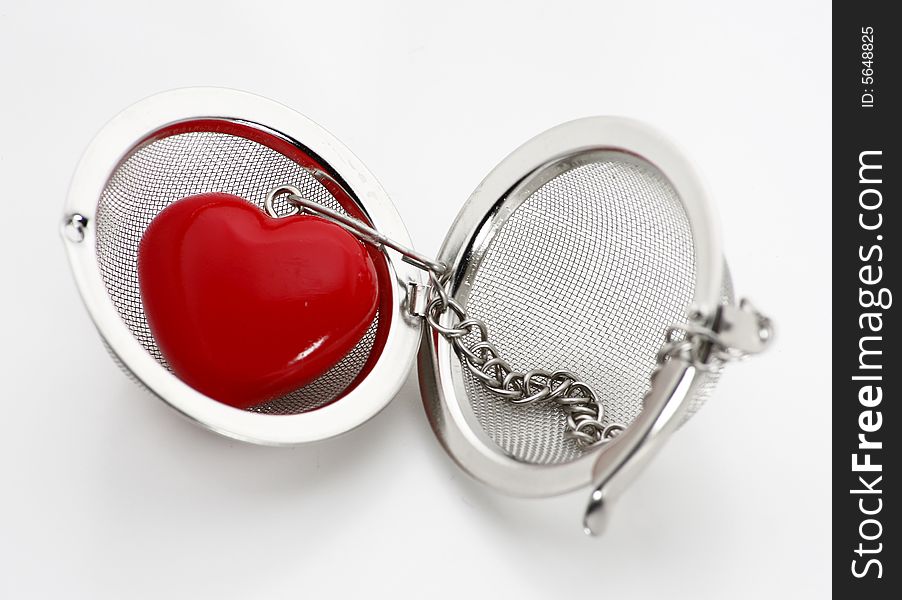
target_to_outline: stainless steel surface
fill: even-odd
[[[261,144],[214,131],[181,134],[156,140],[154,134],[174,124],[200,120],[236,121],[310,150],[344,182],[376,229],[409,246],[409,236],[385,193],[364,166],[341,144],[316,124],[280,104],[246,93],[210,88],[191,88],[159,94],[132,106],[109,123],[92,143],[78,167],[66,206],[66,215],[80,214],[87,220],[82,243],[64,238],[73,272],[85,303],[107,346],[132,377],[187,417],[223,435],[258,443],[283,445],[328,438],[358,426],[385,406],[401,386],[418,343],[420,323],[402,314],[408,282],[422,279],[418,269],[403,262],[395,250],[384,250],[390,280],[381,292],[390,294],[390,323],[382,352],[374,358],[370,372],[337,401],[322,406],[347,386],[370,348],[377,321],[354,351],[324,377],[302,391],[246,412],[211,400],[186,385],[168,371],[143,322],[134,274],[134,247],[149,219],[176,197],[206,191],[231,191],[261,205],[268,189],[286,181],[328,203],[321,184],[304,169]],[[279,211],[290,208],[280,199]]]
[[[561,125],[531,140],[502,162],[479,186],[452,227],[439,259],[451,265],[453,297],[467,312],[490,326],[498,348],[518,370],[534,365],[559,365],[577,374],[596,390],[606,407],[606,418],[630,425],[640,413],[667,325],[685,320],[690,305],[709,316],[718,305],[724,277],[716,219],[692,170],[678,151],[645,126],[624,119],[592,118]],[[429,333],[420,355],[421,386],[432,426],[452,457],[473,476],[509,492],[522,495],[552,495],[591,483],[593,463],[616,442],[587,452],[563,435],[566,414],[551,402],[518,407],[492,397],[459,361],[453,343]],[[679,377],[674,373],[656,380],[656,386],[671,386]],[[449,328],[455,319],[447,316],[439,325]]]

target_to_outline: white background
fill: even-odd
[[[597,2],[441,3],[341,3],[127,2],[0,3],[0,176],[4,217],[0,234],[0,398],[0,598],[310,598],[327,596],[463,598],[487,597],[752,598],[823,598],[830,592],[830,277],[831,17],[826,2]],[[649,121],[678,141],[697,164],[718,204],[736,288],[778,319],[779,337],[772,353],[731,369],[707,407],[677,435],[619,505],[609,533],[601,539],[584,538],[579,525],[585,493],[542,501],[510,499],[468,479],[439,449],[422,410],[413,374],[392,405],[363,427],[331,441],[294,449],[254,447],[220,438],[191,425],[131,385],[105,353],[71,280],[57,230],[68,183],[80,154],[105,121],[127,105],[156,91],[188,85],[223,85],[270,96],[306,114],[342,139],[379,178],[403,215],[418,249],[434,253],[462,202],[490,169],[521,142],[556,123],[591,114],[622,114]]]

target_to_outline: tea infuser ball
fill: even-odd
[[[112,121],[91,145],[75,175],[64,219],[65,242],[80,291],[112,355],[133,378],[185,415],[224,435],[257,443],[290,444],[325,438],[351,429],[375,414],[397,392],[417,352],[422,397],[432,428],[451,457],[472,476],[503,491],[524,496],[549,496],[591,485],[584,527],[591,534],[602,530],[615,498],[667,439],[710,395],[725,364],[763,350],[773,338],[773,324],[746,300],[735,303],[714,211],[691,166],[677,149],[649,127],[626,118],[594,117],[565,123],[530,140],[501,162],[479,185],[452,226],[436,260],[414,252],[397,212],[371,174],[347,149],[318,126],[282,105],[242,92],[202,88],[170,91],[140,102]],[[251,224],[253,243],[235,242],[234,223],[205,200],[196,200],[211,223],[199,225],[194,212],[164,230],[179,241],[201,239],[192,264],[209,259],[220,269],[209,285],[235,291],[230,304],[199,293],[188,276],[185,293],[167,304],[166,320],[201,322],[199,344],[162,350],[154,334],[168,325],[149,327],[137,265],[139,247],[158,215],[188,198],[213,194],[235,197],[232,206]],[[263,334],[277,335],[279,322],[327,319],[329,311],[312,302],[318,281],[339,299],[353,292],[350,278],[332,280],[298,258],[267,272],[267,248],[291,257],[293,235],[300,247],[338,246],[357,257],[338,270],[346,275],[367,261],[373,265],[378,306],[358,341],[348,350],[294,328],[282,352],[269,352]],[[249,404],[219,402],[185,382],[196,380],[167,361],[167,354],[204,371],[213,385],[222,364],[234,360],[222,383],[248,366]],[[274,384],[265,368],[250,368],[261,355],[287,371],[286,386],[318,371],[303,361],[326,355],[335,364],[315,379],[288,391]],[[269,272],[258,293],[242,296],[245,278]],[[316,227],[327,231],[323,243],[311,243]],[[180,254],[156,253],[178,265]]]

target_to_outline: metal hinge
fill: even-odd
[[[417,317],[426,318],[427,311],[432,293],[432,285],[419,282],[408,282],[407,287],[407,314]]]

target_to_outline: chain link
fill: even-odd
[[[450,342],[464,367],[491,393],[515,405],[522,405],[553,401],[563,408],[567,417],[565,437],[574,440],[581,449],[588,449],[608,442],[626,428],[620,423],[604,424],[604,409],[590,386],[568,371],[536,369],[525,372],[515,370],[489,339],[489,330],[484,321],[469,315],[446,291],[445,276],[433,270],[429,270],[435,296],[427,306],[425,317],[429,326]],[[457,320],[448,326],[441,325],[441,317],[450,311]]]

